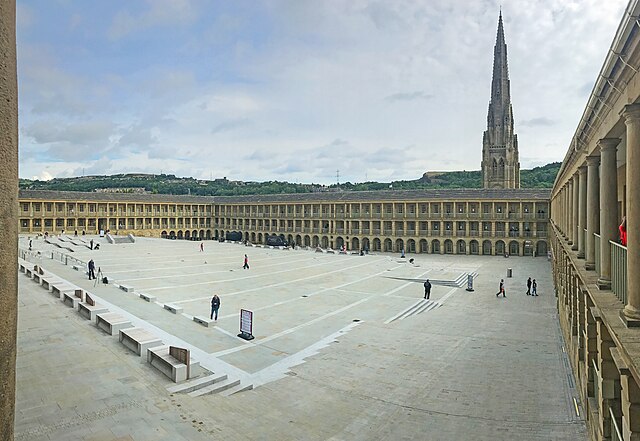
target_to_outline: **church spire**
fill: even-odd
[[[517,143],[517,137],[514,133],[514,126],[510,94],[510,83],[508,70],[507,53],[502,15],[500,10],[493,62],[493,74],[491,86],[491,97],[489,105],[487,120],[487,129],[484,134],[483,159],[482,165],[484,186],[496,188],[519,188],[519,163]]]

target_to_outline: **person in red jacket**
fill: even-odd
[[[626,220],[626,216],[624,216],[622,222],[619,227],[620,242],[623,246],[627,246],[627,239]]]

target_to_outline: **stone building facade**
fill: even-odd
[[[520,188],[520,170],[518,144],[517,136],[514,132],[514,123],[512,107],[510,97],[510,83],[508,71],[507,52],[507,46],[505,41],[502,16],[500,13],[496,42],[494,49],[493,74],[491,88],[491,99],[489,105],[487,120],[487,129],[484,133],[483,139],[482,170],[483,188],[506,189]]]
[[[93,234],[109,229],[112,233],[183,239],[212,239],[225,237],[228,232],[239,231],[244,239],[254,243],[264,243],[267,235],[277,235],[300,246],[319,246],[325,248],[367,249],[372,251],[422,253],[496,255],[546,255],[549,212],[549,190],[495,190],[471,189],[462,190],[339,192],[231,197],[209,197],[34,191],[20,191],[19,229],[22,234],[46,233]]]
[[[640,1],[630,0],[604,62],[557,177],[551,196],[553,273],[557,296],[560,322],[592,440],[640,440],[640,74],[640,25],[636,19],[640,14]],[[620,242],[619,227],[626,216],[627,245]]]

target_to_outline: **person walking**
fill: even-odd
[[[496,295],[496,297],[499,297],[500,294],[502,294],[504,298],[505,296],[506,298],[504,286],[504,281],[502,278],[499,285],[499,291]]]
[[[533,279],[532,284],[532,289],[531,294],[534,296],[538,296],[537,291],[537,283],[535,279]]]
[[[431,288],[432,286],[428,278],[424,283],[424,285],[423,285],[425,290],[424,299],[429,299],[430,295]]]
[[[248,258],[248,257],[245,253],[244,258],[244,262],[243,269],[249,269]]]
[[[200,252],[203,252],[204,250],[204,245],[202,241],[200,244]]]
[[[92,258],[88,263],[89,276],[89,280],[91,280],[96,279],[95,270],[95,263]]]
[[[90,241],[90,249],[93,250],[94,246],[94,242],[92,238]]]
[[[214,315],[217,322],[218,315],[218,311],[221,303],[220,300],[219,296],[215,293],[211,300],[211,314],[210,318],[214,320]]]
[[[527,281],[527,288],[526,295],[531,295],[532,280],[530,276]]]

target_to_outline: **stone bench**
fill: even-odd
[[[72,292],[62,292],[62,300],[64,304],[75,309],[77,309],[79,303],[83,302],[84,294],[82,289],[76,289]]]
[[[174,314],[182,313],[184,308],[170,304],[164,304],[163,308]]]
[[[23,273],[26,273],[27,264],[22,262],[19,262],[19,271]]]
[[[57,295],[58,298],[62,298],[62,296],[64,292],[71,293],[75,292],[75,288],[72,286],[67,284],[63,281],[62,281],[58,283],[53,283],[51,287],[51,292],[53,295]]]
[[[54,276],[43,276],[41,277],[42,281],[42,287],[46,289],[48,290],[46,291],[51,291],[54,284],[59,284],[63,283],[63,280]]]
[[[176,383],[184,381],[191,378],[197,377],[201,371],[199,363],[190,357],[190,351],[186,349],[170,346],[161,346],[147,349],[147,362],[157,369],[169,378]]]
[[[144,300],[148,302],[155,302],[157,298],[158,297],[150,295],[143,293],[138,293],[139,297]]]
[[[103,313],[108,312],[108,308],[96,304],[92,297],[88,293],[85,296],[85,302],[78,303],[78,311],[80,315],[91,321],[95,321],[97,313]]]
[[[97,327],[108,333],[109,335],[113,335],[117,333],[122,329],[132,328],[131,322],[124,317],[116,313],[112,312],[104,312],[102,313],[97,313],[95,321]]]
[[[215,321],[211,319],[209,319],[205,317],[194,316],[193,319],[193,321],[202,325],[202,326],[209,327],[215,323]]]
[[[119,329],[119,341],[126,347],[140,356],[145,356],[147,349],[163,345],[162,342],[158,337],[143,329],[134,327],[133,328]]]
[[[119,288],[122,290],[126,292],[134,292],[134,287],[126,285],[119,284]]]
[[[29,278],[33,278],[34,269],[28,267],[28,266],[26,267],[25,268],[25,273]]]

